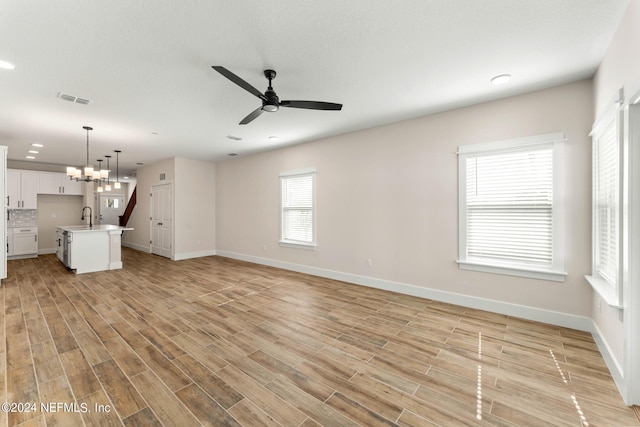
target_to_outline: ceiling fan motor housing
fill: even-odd
[[[276,112],[279,108],[279,99],[277,95],[270,86],[265,93],[266,100],[263,100],[263,105],[262,110],[269,112]]]
[[[279,107],[279,99],[277,95],[273,89],[271,84],[272,80],[276,78],[276,71],[268,69],[264,71],[264,76],[269,80],[269,85],[267,90],[264,95],[265,95],[266,99],[263,103],[262,110],[269,112],[273,112],[278,111]]]

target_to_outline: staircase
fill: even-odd
[[[134,208],[137,202],[137,187],[136,185],[127,205],[123,215],[119,216],[119,226],[126,226],[130,218]]]

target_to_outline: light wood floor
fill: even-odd
[[[32,259],[8,261],[8,276],[0,290],[2,296],[0,362],[2,400],[16,403],[0,416],[0,425],[49,426],[113,425],[314,426],[458,426],[640,426],[631,408],[625,407],[591,336],[587,333],[217,257],[210,257],[177,262],[123,248],[124,270],[77,275],[67,272],[53,254]]]

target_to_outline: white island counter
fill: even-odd
[[[94,226],[57,226],[58,242],[57,256],[67,267],[78,273],[83,273],[107,270],[121,269],[123,265],[121,259],[121,236],[124,230],[134,230],[131,228],[112,225],[98,225]]]

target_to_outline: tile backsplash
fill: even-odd
[[[37,225],[37,209],[8,209],[8,215],[7,226],[33,226]]]

